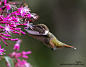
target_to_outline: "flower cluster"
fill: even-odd
[[[33,22],[38,19],[38,15],[37,15],[34,13],[30,13],[31,10],[30,10],[26,4],[24,6],[24,2],[7,2],[7,0],[0,0],[0,37],[1,41],[3,41],[8,47],[7,40],[16,41],[17,41],[13,48],[14,52],[11,53],[7,56],[0,56],[0,60],[4,58],[7,62],[7,66],[11,67],[15,66],[16,67],[33,67],[29,64],[31,63],[29,63],[25,60],[20,60],[20,57],[24,58],[28,58],[27,54],[31,54],[31,51],[26,51],[28,52],[24,51],[23,51],[20,53],[16,52],[20,50],[19,47],[20,49],[20,43],[23,41],[17,38],[13,39],[11,36],[11,34],[16,34],[20,35],[22,33],[24,35],[25,35],[25,31],[24,33],[21,28],[18,26],[24,26],[24,29],[30,29],[28,28],[33,29],[33,23],[29,23],[32,22]],[[0,55],[6,54],[3,52],[5,51],[4,48],[1,48],[1,43],[0,46]]]
[[[13,50],[14,48],[14,52],[10,54],[9,53],[9,57],[11,57],[15,65],[15,67],[33,67],[29,64],[31,63],[29,63],[25,60],[20,60],[19,57],[28,58],[27,54],[31,54],[31,51],[26,51],[28,52],[22,51],[21,53],[17,53],[18,50],[19,52],[20,43],[23,41],[19,40],[18,40],[14,46]],[[7,66],[9,66],[9,63],[7,63]]]
[[[0,39],[7,45],[8,45],[5,41],[5,40],[18,41],[18,38],[13,39],[8,37],[12,37],[11,36],[12,33],[20,35],[21,33],[25,35],[25,32],[22,31],[20,27],[19,29],[19,26],[25,26],[24,30],[26,27],[27,29],[30,28],[32,29],[32,23],[29,22],[32,22],[38,18],[38,16],[34,13],[30,13],[31,10],[27,7],[29,6],[23,6],[25,7],[21,6],[18,8],[16,5],[16,4],[19,5],[23,4],[19,2],[18,3],[16,2],[7,2],[7,0],[3,0],[5,1],[1,0],[0,3]]]

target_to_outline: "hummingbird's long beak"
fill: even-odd
[[[31,25],[34,27],[36,25]]]
[[[32,25],[34,24],[29,23],[29,27],[30,26],[34,27],[36,25]]]

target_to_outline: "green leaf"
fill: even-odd
[[[8,67],[14,67],[14,63],[12,59],[10,57],[6,56],[4,58],[10,66]]]

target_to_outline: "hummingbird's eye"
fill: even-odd
[[[42,29],[42,26],[38,26],[38,27]]]

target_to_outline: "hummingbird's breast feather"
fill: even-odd
[[[51,41],[53,42],[56,47],[63,46],[63,43],[58,40],[52,33],[48,33],[51,35],[49,36]]]

